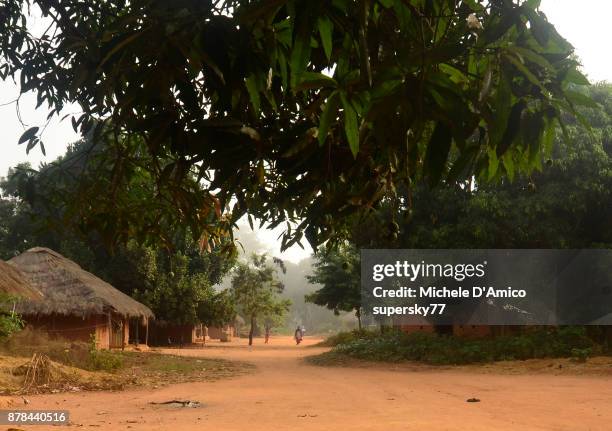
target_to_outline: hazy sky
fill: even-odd
[[[612,37],[612,26],[609,21],[612,14],[612,0],[542,0],[541,8],[562,35],[574,45],[583,65],[583,70],[592,81],[608,80],[612,82],[612,60],[610,44]],[[26,157],[24,146],[17,146],[17,142],[24,129],[17,119],[15,104],[2,105],[16,98],[18,92],[17,87],[11,80],[0,84],[0,172],[0,176],[5,176],[8,168],[20,162],[28,161],[36,167],[43,160],[50,161],[63,153],[67,144],[78,139],[71,126],[69,119],[62,122],[56,117],[49,124],[43,136],[47,154],[45,158],[37,147]],[[28,126],[44,126],[47,112],[44,106],[34,111],[36,99],[33,93],[22,97],[20,104],[21,117]],[[269,251],[280,256],[278,236],[280,231],[269,231],[261,230],[256,233],[262,243],[269,245]],[[306,245],[306,251],[296,246],[281,255],[287,260],[296,261],[308,256],[311,251]],[[71,112],[78,112],[78,108],[65,109],[64,114]],[[241,224],[243,229],[251,229],[245,224]]]

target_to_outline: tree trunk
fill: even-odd
[[[362,326],[361,315],[360,309],[357,309],[355,313],[355,315],[358,321],[358,330],[360,331],[362,330]]]
[[[249,345],[250,347],[253,343],[253,339],[255,323],[255,318],[253,315],[251,318],[249,336]]]

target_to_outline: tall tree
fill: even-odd
[[[204,300],[199,303],[198,315],[200,322],[207,326],[214,326],[221,327],[233,323],[237,316],[236,305],[230,291],[226,290],[210,292],[205,296]]]
[[[336,249],[331,249],[316,255],[313,267],[313,275],[307,276],[308,282],[323,285],[320,289],[306,296],[307,301],[329,308],[338,314],[342,311],[353,311],[358,321],[359,330],[362,328],[361,311],[361,275],[360,256],[358,250],[350,244],[344,244]]]
[[[290,0],[160,1],[138,0],[4,0],[0,5],[0,77],[19,78],[22,93],[36,90],[39,104],[48,104],[51,116],[72,101],[80,106],[83,114],[72,117],[73,126],[95,142],[113,143],[103,151],[114,156],[113,179],[104,187],[98,207],[80,199],[72,202],[89,226],[96,226],[109,242],[125,242],[127,231],[153,240],[176,224],[155,221],[178,220],[206,242],[220,236],[219,221],[225,222],[224,232],[246,212],[273,227],[290,221],[281,245],[283,249],[305,237],[314,247],[343,233],[351,216],[367,212],[423,179],[432,184],[475,175],[491,178],[533,170],[541,153],[549,149],[555,127],[576,105],[594,103],[576,87],[589,83],[578,70],[571,48],[539,10],[539,1],[359,0],[307,1]],[[119,190],[136,187],[144,170],[160,185],[163,206],[144,205],[133,192],[118,204],[126,211],[113,210],[110,203]],[[42,143],[42,128],[28,128],[20,140],[29,150]],[[31,34],[28,25],[36,9],[37,5],[49,26],[40,34]],[[133,161],[146,153],[152,161],[134,168]],[[204,188],[193,186],[194,176]]]
[[[270,320],[272,316],[284,314],[289,308],[291,304],[289,300],[283,299],[279,296],[284,287],[277,277],[277,269],[269,264],[267,255],[252,254],[250,261],[237,263],[231,282],[231,290],[239,312],[250,323],[249,338],[249,345],[252,345],[256,324],[263,319]]]

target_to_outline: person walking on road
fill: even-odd
[[[294,336],[296,343],[296,345],[299,345],[301,343],[303,336],[303,332],[300,326],[298,326],[295,331]]]

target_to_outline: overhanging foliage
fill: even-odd
[[[550,151],[555,125],[564,112],[574,113],[574,105],[594,103],[575,88],[589,83],[577,70],[571,47],[538,10],[539,1],[413,0],[304,1],[290,0],[167,1],[163,0],[3,0],[0,6],[0,77],[19,77],[22,92],[37,90],[39,105],[48,104],[51,116],[68,103],[78,102],[84,114],[72,118],[73,126],[93,139],[125,143],[136,137],[146,144],[118,146],[115,188],[124,185],[133,171],[121,169],[122,161],[146,150],[155,160],[145,168],[173,195],[179,220],[206,241],[218,235],[219,218],[230,225],[247,213],[272,227],[289,221],[281,246],[285,249],[305,237],[314,247],[344,231],[347,219],[376,207],[380,201],[424,179],[430,183],[449,182],[474,174],[487,179],[537,169],[543,153]],[[124,214],[124,219],[113,221],[154,239],[165,225],[142,227],[138,216]],[[41,36],[28,32],[29,6],[39,7],[50,26]],[[28,129],[21,140],[30,150],[41,141],[40,129]],[[195,174],[206,190],[188,186]],[[112,189],[99,200],[113,197]]]

